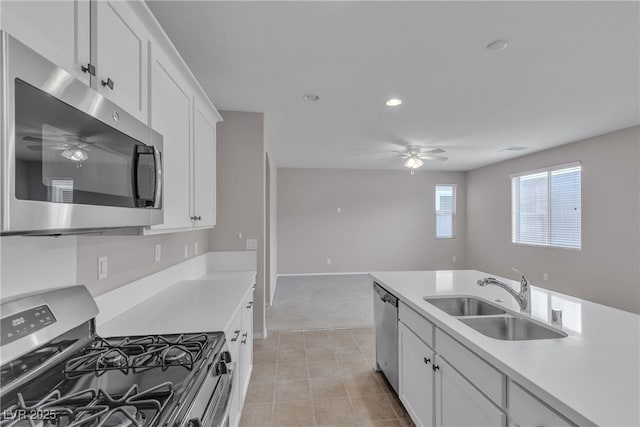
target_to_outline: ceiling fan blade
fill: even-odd
[[[437,149],[429,149],[424,151],[423,150],[421,154],[425,154],[429,155],[436,154],[444,153],[446,151],[440,148],[435,148]]]
[[[35,151],[42,151],[47,150],[62,151],[70,148],[70,146],[62,144],[57,144],[59,145],[31,145],[26,147],[29,149]]]
[[[43,138],[31,136],[29,134],[28,136],[24,136],[22,139],[23,141],[34,142],[42,143],[44,141]]]
[[[441,156],[424,155],[423,153],[423,155],[419,155],[418,157],[423,160],[432,160],[445,161],[449,158]]]

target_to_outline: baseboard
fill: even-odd
[[[266,339],[267,337],[267,330],[265,327],[262,332],[254,332],[254,339]]]
[[[277,274],[277,277],[288,277],[309,276],[324,276],[347,275],[368,275],[370,272],[330,272],[326,273],[291,273]]]

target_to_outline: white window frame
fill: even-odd
[[[519,177],[544,173],[550,174],[555,171],[580,167],[582,181],[582,163],[578,161],[547,167],[520,172],[509,175],[509,186],[511,193],[511,240],[514,245],[561,249],[573,251],[582,251],[582,216],[580,222],[580,248],[558,245],[554,245],[550,243],[551,238],[547,238],[548,244],[539,244],[522,242],[516,241],[516,225],[514,222],[514,216],[516,207],[516,203],[513,192],[513,179]],[[547,218],[551,219],[551,180],[548,178],[547,183],[548,188],[547,193],[548,200],[547,205]],[[582,185],[581,187],[580,202],[582,211]],[[551,235],[551,227],[549,223],[548,235]]]
[[[434,217],[435,225],[435,236],[437,240],[446,239],[456,239],[456,218],[457,196],[457,184],[447,183],[436,183],[434,186],[434,196],[433,194],[434,205],[435,219]],[[436,200],[437,188],[439,186],[448,186],[452,187],[453,193],[452,221],[452,231],[451,236],[445,236],[439,237],[437,234],[437,225],[438,211],[435,204]]]

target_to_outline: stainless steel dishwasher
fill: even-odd
[[[374,316],[376,339],[376,358],[377,370],[382,371],[385,376],[392,387],[398,393],[399,374],[398,357],[398,298],[384,289],[378,284],[374,282]]]

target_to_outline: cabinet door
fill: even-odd
[[[434,358],[433,350],[422,341],[406,326],[399,321],[399,397],[412,419],[418,426],[434,426],[434,373],[432,369],[432,365]]]
[[[234,377],[234,386],[231,398],[231,407],[229,413],[229,426],[238,426],[240,419],[242,406],[240,379],[235,377],[240,375],[240,347],[239,340],[236,344],[230,347],[231,358],[234,371],[233,373]]]
[[[154,50],[152,62],[152,72],[151,125],[153,129],[163,135],[163,201],[164,221],[163,225],[151,226],[154,230],[161,229],[186,228],[191,226],[190,209],[190,176],[189,169],[190,125],[190,96],[186,89],[187,85],[183,81],[166,56],[159,50]]]
[[[437,368],[436,375],[436,425],[440,427],[491,427],[506,426],[506,415],[455,370],[454,368],[441,358],[437,357],[436,364]]]
[[[67,71],[76,78],[90,84],[90,75],[80,69],[85,66],[90,62],[90,6],[88,0],[47,1],[6,1],[2,0],[2,8],[1,21],[2,29]]]
[[[208,109],[195,98],[194,105],[194,132],[193,155],[193,214],[197,219],[194,226],[201,227],[213,227],[216,222],[216,119],[208,113]]]
[[[565,419],[517,384],[509,380],[508,389],[508,393],[509,411],[511,426],[516,427],[570,427],[575,425]]]
[[[244,402],[244,398],[248,387],[253,364],[253,293],[246,300],[242,309],[242,327],[243,329],[242,340],[240,344],[240,368],[241,402]]]
[[[147,86],[148,82],[147,61],[148,36],[145,28],[126,2],[101,0],[93,3],[96,10],[92,24],[93,45],[95,49],[96,81],[93,86],[102,94],[143,122],[148,123],[147,108]],[[104,83],[112,82],[112,88]]]

